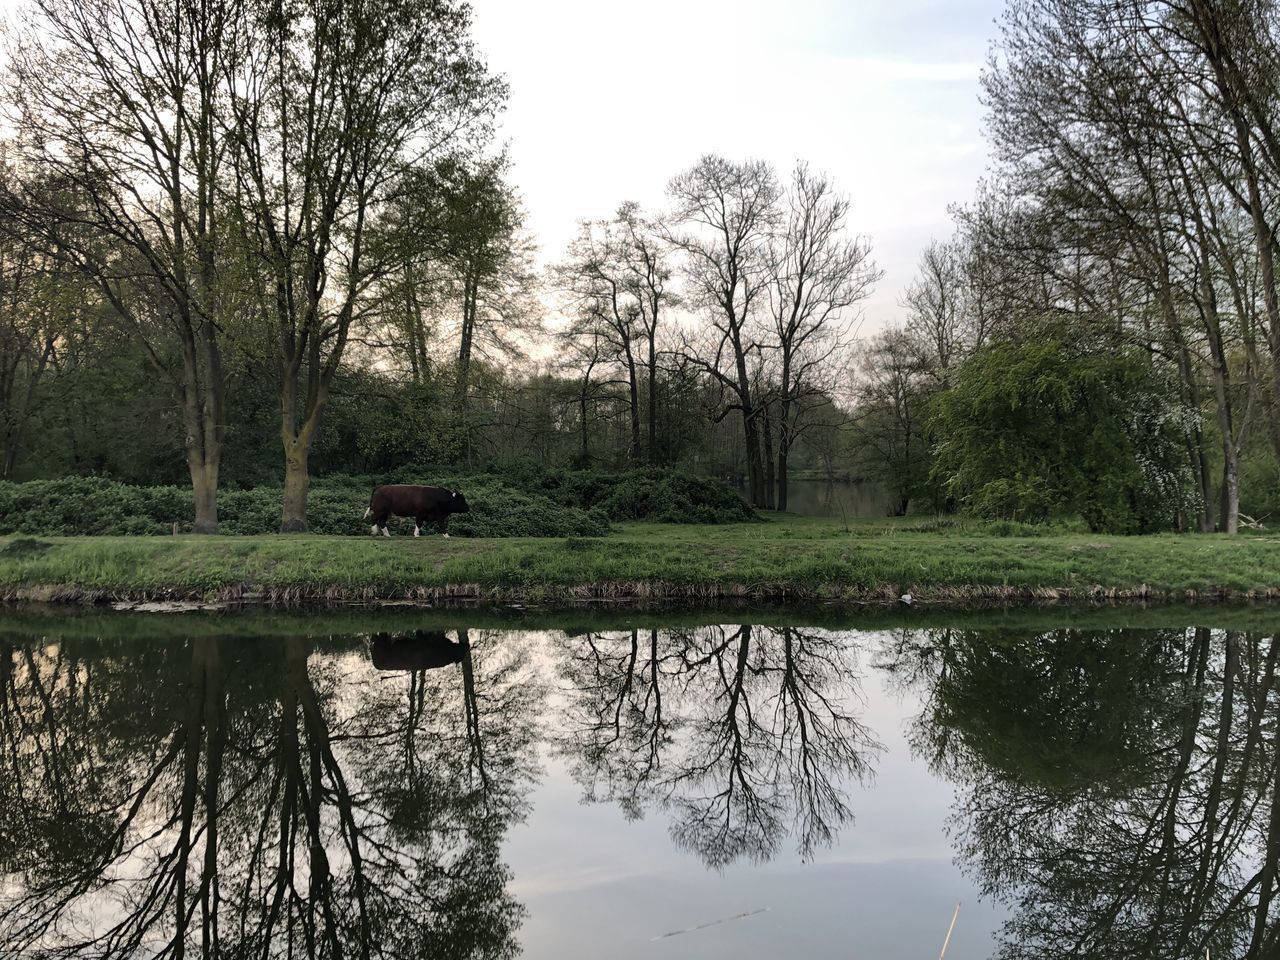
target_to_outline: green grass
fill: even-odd
[[[1057,532],[968,522],[906,520],[857,522],[780,516],[762,522],[711,526],[628,524],[607,537],[555,539],[470,539],[291,536],[231,537],[168,537],[0,538],[0,595],[11,599],[180,598],[296,600],[438,599],[445,596],[546,601],[599,597],[624,599],[889,600],[908,590],[925,602],[960,602],[977,599],[1076,599],[1100,596],[1169,598],[1184,596],[1232,598],[1280,593],[1280,538],[1256,535],[1119,537]]]

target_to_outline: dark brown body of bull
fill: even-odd
[[[434,669],[461,662],[468,649],[466,644],[451,642],[445,633],[430,631],[419,631],[409,634],[376,634],[372,637],[370,647],[373,666],[380,671],[409,671]]]
[[[415,521],[414,536],[419,536],[421,527],[428,521],[434,522],[442,535],[448,538],[448,519],[451,514],[469,512],[469,507],[462,493],[435,486],[407,485],[384,485],[374,489],[370,505],[365,514],[365,519],[373,518],[371,533],[376,536],[380,531],[384,536],[391,537],[386,523],[389,516],[413,517]]]

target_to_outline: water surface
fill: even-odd
[[[949,960],[990,957],[1259,957],[1276,955],[1279,843],[1275,632],[1232,617],[1232,629],[1177,625],[1167,612],[1144,627],[975,617],[866,626],[762,624],[739,612],[675,627],[641,614],[631,623],[475,625],[407,614],[339,622],[205,618],[19,620],[0,630],[0,956],[621,957],[937,957],[958,902]]]

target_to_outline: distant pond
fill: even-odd
[[[871,518],[889,516],[891,512],[890,498],[879,484],[861,481],[791,480],[788,484],[788,511],[803,516],[829,517],[839,519]],[[737,485],[740,494],[745,495],[745,487]]]
[[[954,918],[946,960],[991,957],[1275,957],[1280,929],[1277,670],[1275,631],[1169,625],[1168,616],[1139,627],[971,616],[946,627],[923,619],[862,629],[749,618],[634,617],[609,624],[526,621],[507,627],[372,613],[360,620],[124,617],[12,618],[0,628],[0,954],[6,957],[303,956],[498,958],[936,958]]]

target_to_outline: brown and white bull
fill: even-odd
[[[371,534],[376,536],[379,532],[390,538],[387,522],[389,516],[410,517],[415,519],[414,537],[419,536],[421,527],[428,521],[433,521],[442,535],[448,539],[448,519],[451,514],[469,512],[469,507],[462,493],[434,486],[396,484],[379,486],[373,491],[370,504],[364,515],[365,519],[373,518]]]

